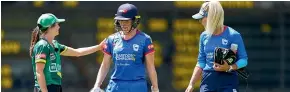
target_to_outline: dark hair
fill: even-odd
[[[41,34],[47,32],[45,31],[49,28],[45,27],[47,28],[41,26],[41,25],[38,24],[36,28],[34,28],[33,32],[32,30],[31,40],[30,47],[29,52],[30,50],[30,55],[32,58],[32,54],[33,52],[34,46],[39,40]]]

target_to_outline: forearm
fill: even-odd
[[[95,52],[101,49],[99,46],[100,45],[94,45],[96,46],[86,47],[76,49],[77,51],[77,53],[78,51],[80,55],[78,56],[84,56]]]
[[[158,81],[157,74],[155,68],[156,67],[152,67],[152,68],[146,70],[148,70],[148,74],[152,84],[153,88],[158,89]]]
[[[48,92],[46,82],[45,77],[43,72],[37,72],[37,77],[38,83],[42,92]]]
[[[99,70],[96,81],[95,86],[100,87],[108,72],[110,67],[110,64],[105,64],[103,62]]]
[[[195,82],[201,78],[202,69],[199,67],[195,67],[190,81],[189,86],[193,86],[195,84],[193,83],[197,83]]]
[[[236,68],[236,70],[244,67],[247,66],[247,59],[241,58],[243,59],[239,59],[235,64]],[[235,68],[234,67],[234,69],[235,69]]]

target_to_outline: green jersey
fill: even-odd
[[[39,86],[36,75],[36,63],[44,63],[45,65],[45,67],[43,71],[45,76],[46,84],[47,85],[55,84],[56,85],[61,85],[62,74],[61,71],[61,61],[60,54],[66,51],[67,49],[68,48],[64,45],[60,44],[55,40],[53,40],[53,45],[49,44],[47,40],[43,39],[40,39],[35,45],[33,51],[32,58],[32,62],[35,82],[35,86],[38,87],[40,87]]]

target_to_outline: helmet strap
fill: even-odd
[[[136,28],[137,28],[138,25],[140,21],[140,18],[134,18],[133,21],[132,25],[129,31],[129,33]]]
[[[132,19],[133,21],[133,22],[130,29],[128,33],[129,33],[136,28],[137,28],[138,25],[140,21],[140,18],[136,18]],[[115,24],[115,29],[117,32],[121,32],[122,29],[120,23],[117,21],[119,20],[115,20],[114,26]]]

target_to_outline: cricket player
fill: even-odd
[[[126,3],[121,5],[118,9],[115,15],[115,28],[117,32],[109,36],[106,41],[106,44],[103,51],[104,53],[103,61],[99,70],[95,85],[91,92],[101,92],[100,87],[109,70],[112,59],[114,65],[113,72],[110,79],[109,83],[106,89],[106,92],[148,92],[147,88],[146,75],[146,71],[148,74],[152,84],[151,89],[152,92],[159,92],[156,72],[154,64],[154,49],[151,37],[145,33],[136,28],[139,23],[140,19],[138,15],[137,7],[131,4]]]
[[[61,66],[61,59],[60,55],[67,56],[82,56],[87,55],[93,53],[102,49],[104,41],[99,44],[101,45],[96,45],[94,46],[75,49],[61,44],[54,40],[55,36],[59,35],[59,27],[60,29],[59,23],[65,21],[65,19],[59,19],[54,15],[50,13],[45,13],[40,16],[37,22],[37,26],[32,32],[31,42],[30,49],[30,55],[32,59],[33,70],[34,74],[35,84],[34,92],[62,92],[61,81],[62,77]]]
[[[200,88],[200,92],[238,92],[238,78],[237,74],[235,70],[245,67],[247,64],[247,59],[248,59],[247,55],[241,34],[232,28],[224,25],[224,11],[221,5],[218,1],[212,1],[208,2],[205,2],[198,13],[192,16],[192,18],[199,20],[205,28],[205,31],[200,35],[199,50],[198,61],[194,70],[189,84],[185,92],[192,92],[194,84],[196,83],[198,79],[202,76]],[[221,47],[226,48],[230,50],[231,44],[238,44],[237,53],[237,62],[232,65],[228,65],[225,60],[223,65],[217,64],[219,63],[214,63],[214,53],[215,47]]]

